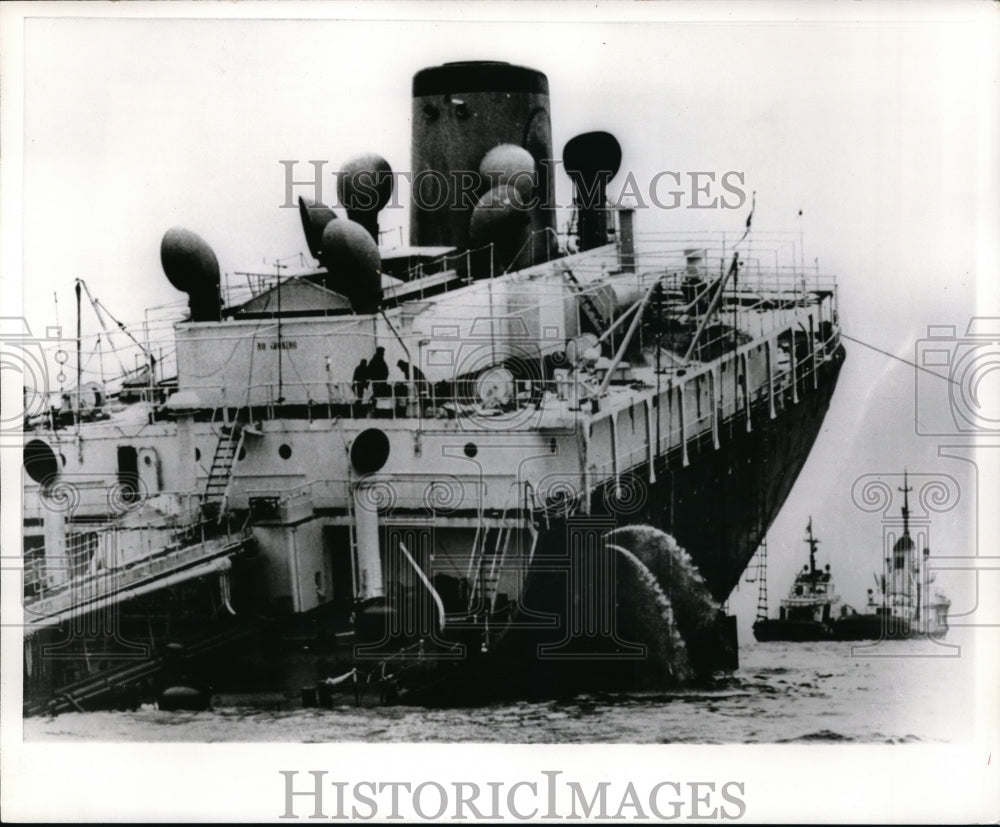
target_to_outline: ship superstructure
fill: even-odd
[[[432,210],[425,200],[411,210],[411,247],[379,250],[377,216],[392,189],[388,163],[374,155],[345,164],[339,182],[347,219],[322,205],[299,202],[307,243],[320,266],[293,276],[254,280],[239,297],[221,282],[216,256],[197,234],[174,228],[163,239],[161,255],[166,276],[189,296],[189,318],[175,326],[176,377],[162,383],[153,360],[125,402],[69,393],[65,408],[36,420],[25,445],[26,702],[80,704],[115,687],[126,693],[155,684],[166,644],[183,641],[192,658],[294,635],[351,650],[352,674],[399,676],[412,664],[433,661],[437,670],[488,658],[518,636],[548,651],[547,662],[640,651],[641,624],[622,616],[621,560],[634,558],[671,596],[668,576],[607,539],[620,526],[644,524],[664,530],[688,552],[710,601],[724,602],[784,501],[819,431],[843,361],[833,280],[741,256],[740,247],[698,239],[675,245],[636,234],[631,211],[607,209],[603,188],[620,164],[620,150],[610,133],[588,133],[568,143],[563,158],[576,186],[576,227],[569,240],[555,232],[547,81],[540,72],[498,63],[474,63],[428,68],[414,79],[412,167],[457,182],[456,172],[473,171],[472,198]],[[705,641],[726,639],[732,624],[719,616],[721,632],[701,635]]]
[[[832,608],[840,599],[836,592],[829,564],[823,570],[816,566],[816,550],[820,541],[813,535],[812,520],[810,516],[805,541],[809,547],[809,562],[796,576],[787,596],[781,600],[778,618],[767,618],[766,613],[766,604],[763,608],[764,615],[758,618],[753,627],[754,636],[759,641],[810,641],[831,639],[834,635],[830,624],[833,620]]]
[[[952,601],[933,584],[936,578],[929,565],[930,549],[925,547],[921,555],[910,531],[910,519],[908,474],[904,471],[902,518],[901,532],[891,547],[891,553],[885,558],[883,574],[877,577],[878,595],[869,588],[865,611],[858,612],[852,606],[845,606],[833,625],[835,635],[842,640],[871,640],[944,637],[948,630],[948,612]]]

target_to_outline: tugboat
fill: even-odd
[[[948,611],[952,602],[940,590],[932,587],[935,577],[928,567],[929,548],[924,548],[922,555],[918,553],[916,545],[910,534],[908,494],[912,489],[908,484],[908,476],[904,470],[904,484],[900,490],[904,495],[904,502],[901,510],[903,519],[902,533],[892,547],[892,554],[886,558],[883,574],[875,577],[880,594],[878,599],[872,589],[868,589],[866,611],[859,612],[849,605],[844,605],[832,625],[835,639],[849,641],[925,638],[943,638],[948,630]]]
[[[793,641],[797,642],[827,640],[833,638],[831,608],[841,599],[835,592],[828,563],[823,571],[816,567],[816,548],[820,542],[813,534],[812,519],[810,516],[805,541],[809,547],[809,562],[797,575],[787,597],[781,601],[778,619],[769,619],[766,615],[766,604],[753,627],[754,636],[759,642],[780,641]]]
[[[387,159],[371,153],[344,163],[337,177],[341,215],[317,200],[298,199],[306,248],[319,263],[296,273],[222,275],[214,251],[202,237],[182,227],[167,230],[159,247],[165,276],[187,299],[187,313],[160,348],[136,342],[143,368],[125,384],[86,393],[79,280],[76,342],[60,344],[54,360],[77,374],[59,409],[34,412],[24,448],[25,636],[25,712],[90,706],[163,687],[173,645],[184,647],[186,688],[345,686],[370,697],[436,700],[460,684],[519,693],[581,691],[585,686],[668,681],[735,662],[735,622],[720,609],[780,509],[820,432],[843,362],[835,280],[779,262],[774,247],[755,239],[751,258],[741,235],[674,243],[635,232],[633,211],[609,207],[605,189],[621,164],[621,146],[608,131],[579,134],[564,146],[562,164],[575,184],[574,217],[564,233],[557,230],[548,79],[535,69],[485,61],[424,68],[413,78],[410,246],[380,247],[379,211],[390,202],[395,179]]]

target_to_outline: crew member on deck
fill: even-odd
[[[380,346],[376,348],[375,354],[370,361],[367,367],[367,377],[371,381],[372,391],[372,396],[376,399],[385,397],[390,395],[390,389],[389,385],[386,381],[389,374],[388,366],[384,358],[385,348]]]
[[[407,380],[410,380],[412,371],[412,376],[417,396],[423,396],[428,395],[429,391],[429,383],[425,375],[417,365],[412,366],[406,361],[400,358],[397,362],[397,366]]]
[[[369,382],[369,372],[367,359],[362,358],[353,373],[352,380],[352,386],[357,402],[362,402]]]

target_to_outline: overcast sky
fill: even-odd
[[[59,322],[72,331],[75,276],[120,319],[142,323],[145,308],[184,302],[159,269],[159,243],[165,229],[181,223],[210,241],[224,271],[269,269],[264,262],[306,251],[296,211],[284,209],[284,160],[300,160],[300,177],[309,177],[308,160],[326,160],[328,171],[358,151],[378,151],[399,171],[409,166],[410,78],[420,68],[450,60],[495,59],[532,66],[549,75],[555,153],[577,132],[604,128],[617,134],[624,151],[623,172],[646,184],[658,171],[740,171],[757,197],[754,230],[804,231],[806,260],[839,277],[841,316],[845,333],[907,359],[930,323],[959,325],[996,305],[982,290],[997,277],[997,208],[996,31],[965,7],[954,21],[920,6],[933,19],[904,21],[750,22],[493,23],[279,20],[30,19],[25,26],[22,283],[25,314],[37,332],[55,320],[54,292],[59,293]],[[954,554],[972,552],[974,488],[968,464],[937,457],[939,440],[914,434],[914,370],[849,341],[848,358],[823,434],[770,536],[772,606],[804,559],[803,530],[810,513],[821,538],[820,563],[830,562],[847,602],[861,603],[879,559],[880,520],[851,503],[852,483],[863,474],[903,471],[953,476],[961,484],[962,502],[932,524],[931,547]],[[639,229],[742,229],[747,207],[737,210],[642,210]],[[745,585],[732,601],[747,636],[757,593]],[[968,575],[946,575],[957,606],[973,598]],[[947,407],[947,383],[933,383],[920,404]],[[406,225],[405,208],[383,213],[382,229]],[[558,183],[565,202],[570,183]]]

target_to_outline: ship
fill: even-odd
[[[950,599],[939,589],[933,586],[935,577],[928,564],[930,549],[925,547],[920,554],[910,532],[908,494],[912,489],[908,484],[908,477],[904,470],[902,517],[902,532],[892,545],[890,555],[885,558],[883,574],[874,576],[879,594],[868,588],[865,610],[858,611],[849,605],[842,606],[840,616],[831,624],[835,639],[849,641],[872,640],[894,640],[924,638],[940,639],[947,634]]]
[[[758,617],[753,627],[753,633],[757,641],[815,641],[828,640],[834,638],[832,608],[840,599],[835,590],[829,563],[823,570],[816,567],[816,549],[820,541],[814,535],[810,516],[805,540],[809,548],[809,562],[797,575],[787,597],[781,601],[778,618],[767,618],[765,604],[763,615]]]
[[[165,232],[160,249],[164,274],[187,298],[186,317],[173,325],[172,361],[136,337],[139,366],[115,389],[85,382],[79,317],[88,286],[77,281],[76,387],[27,421],[24,451],[24,713],[134,704],[145,699],[197,705],[224,689],[347,691],[361,701],[459,702],[491,692],[519,695],[662,685],[736,664],[735,622],[724,603],[787,497],[821,429],[844,359],[834,278],[785,263],[755,235],[754,257],[743,243],[752,231],[688,239],[637,232],[634,210],[607,203],[607,185],[622,164],[621,146],[609,131],[585,132],[566,143],[561,161],[574,186],[571,225],[557,229],[548,80],[540,70],[479,60],[428,67],[413,76],[410,235],[408,246],[380,246],[379,214],[394,192],[392,167],[376,153],[348,160],[338,173],[339,210],[303,196],[296,205],[313,265],[290,274],[235,274],[224,281],[213,249],[200,235],[179,226]],[[73,345],[60,347],[55,361],[71,370]]]

